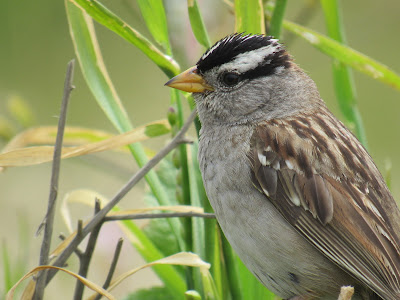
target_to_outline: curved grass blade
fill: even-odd
[[[114,140],[108,143],[110,147],[106,149],[103,146],[103,150],[115,149],[118,147],[114,142],[120,143],[125,139],[126,144],[142,141],[148,138],[151,138],[163,135],[171,131],[169,123],[165,120],[159,120],[136,128],[130,131],[120,134],[118,138],[113,134],[105,131],[86,128],[69,126],[65,128],[64,140],[63,142],[64,146],[76,146],[103,141],[114,137]],[[4,147],[1,152],[5,153],[18,148],[23,148],[32,145],[48,145],[54,144],[57,132],[57,126],[41,126],[39,127],[33,127],[21,132],[13,137]]]
[[[192,30],[194,35],[199,43],[206,48],[210,48],[211,44],[203,19],[198,6],[197,0],[189,0],[187,1],[188,7],[188,12]]]
[[[76,53],[84,76],[88,85],[99,104],[118,131],[123,132],[130,130],[132,126],[114,88],[111,80],[104,65],[97,41],[92,20],[74,1],[66,0],[67,13],[69,22],[70,30]],[[170,205],[171,203],[157,175],[151,170],[145,178],[160,205]],[[132,153],[139,166],[143,166],[148,160],[143,148],[139,143],[128,145]],[[175,219],[168,219],[172,231],[173,231],[182,250],[186,249],[184,241],[181,235],[182,231],[181,223]],[[109,21],[113,25],[113,19]]]
[[[66,4],[71,36],[75,47],[75,52],[81,67],[82,72],[91,90],[99,104],[109,119],[119,131],[129,130],[132,126],[130,122],[127,114],[113,85],[107,71],[99,49],[92,20],[88,15],[84,13],[69,1]]]
[[[282,25],[283,20],[286,7],[287,0],[277,0],[274,8],[270,22],[270,29],[268,33],[270,35],[276,38],[280,38],[281,31]]]
[[[191,162],[188,167],[190,192],[191,205],[200,207],[204,205],[201,200],[201,193],[199,192],[200,184],[202,187],[202,180],[199,181],[198,174],[196,171],[198,168],[197,158],[198,148],[196,142],[194,144],[188,147],[189,152],[190,162]],[[205,232],[205,220],[200,218],[194,218],[191,223],[192,227],[192,247],[193,251],[203,259],[206,259]],[[195,269],[193,273],[195,288],[198,291],[202,291],[202,286],[200,273]]]
[[[101,202],[102,206],[106,205],[109,201],[106,197],[94,191],[82,189],[84,190],[76,190],[69,193],[64,197],[62,204],[62,216],[65,223],[71,234],[62,242],[56,248],[51,255],[54,256],[58,255],[69,243],[72,238],[76,235],[76,231],[73,231],[72,227],[70,210],[68,206],[72,203],[79,203],[84,205],[93,206],[94,202],[93,199],[97,199]],[[159,251],[153,243],[138,225],[132,220],[131,220],[117,222],[117,223],[130,241],[146,261],[152,261],[160,259],[164,257],[164,254]],[[166,265],[164,266],[155,266],[154,271],[170,291],[173,295],[183,295],[186,289],[186,285],[184,279],[174,267]],[[163,209],[168,209],[184,211],[189,211],[189,208],[185,207],[160,207]],[[128,213],[133,213],[152,211],[155,208],[144,208],[135,210],[128,211]],[[118,207],[114,207],[112,212],[109,213],[108,216],[122,214]],[[196,210],[201,212],[201,209],[196,208]],[[194,211],[192,207],[190,211]]]
[[[239,265],[235,255],[234,251],[227,240],[221,230],[220,232],[221,244],[224,261],[226,269],[227,281],[228,288],[229,288],[232,299],[253,299],[251,298],[247,298],[243,291],[243,286],[244,282],[242,282],[240,277],[239,270]]]
[[[157,259],[161,259],[163,255],[148,238],[141,228],[133,221],[129,220],[125,221],[122,221],[123,231],[127,234],[129,239],[141,255],[147,262],[156,260]],[[153,270],[164,283],[167,288],[175,295],[176,299],[182,299],[184,293],[186,289],[186,285],[185,280],[181,277],[179,273],[173,266],[166,265],[162,266],[157,265],[153,266]],[[142,241],[146,241],[146,244],[142,243]]]
[[[204,299],[207,300],[222,300],[222,299],[218,293],[214,279],[211,274],[209,270],[209,269],[204,268],[200,268],[199,270],[201,275],[203,288],[204,292]]]
[[[345,64],[350,66],[359,71],[396,89],[400,90],[400,76],[386,66],[377,62],[369,57],[359,52],[336,41],[321,34],[297,24],[285,20],[283,23],[284,28],[303,38],[322,52],[332,57]]]
[[[63,159],[85,155],[114,149],[122,147],[128,144],[135,143],[149,139],[150,137],[147,132],[148,126],[157,125],[166,126],[169,124],[166,121],[162,122],[154,122],[146,126],[139,127],[125,133],[95,142],[91,143],[86,143],[78,146],[62,147],[61,159]],[[0,167],[25,166],[34,165],[52,161],[53,159],[54,146],[36,146],[12,149],[8,146],[8,152],[0,153]],[[169,128],[165,127],[163,128],[167,129]]]
[[[265,34],[265,28],[263,4],[262,0],[235,0],[235,32],[243,32],[255,34]]]
[[[163,2],[158,0],[137,0],[139,6],[143,17],[149,30],[153,37],[161,46],[169,56],[172,54],[168,33],[167,21],[164,8]]]
[[[247,268],[243,263],[238,256],[235,255],[236,260],[238,267],[238,272],[242,286],[242,299],[252,299],[269,300],[273,300],[277,298],[272,292],[265,288]]]
[[[60,271],[62,271],[74,277],[79,280],[92,290],[93,290],[105,297],[111,300],[117,299],[110,294],[110,293],[94,283],[87,279],[75,273],[64,268],[57,267],[48,265],[42,265],[36,267],[24,275],[8,292],[6,298],[7,300],[11,300],[14,298],[14,294],[16,289],[19,285],[21,282],[30,277],[37,274],[39,271],[47,269],[56,269]],[[34,289],[30,291],[34,292]],[[24,298],[27,299],[29,298]]]
[[[164,54],[148,40],[113,13],[96,1],[90,0],[68,0],[68,2],[83,10],[95,20],[107,28],[113,31],[132,44],[142,51],[147,56],[169,77],[172,77],[180,73],[180,68],[173,58]]]
[[[340,108],[350,128],[354,128],[356,136],[358,137],[364,146],[367,146],[367,141],[365,132],[359,110],[356,101],[356,91],[354,83],[352,71],[348,66],[334,58],[332,65],[333,69],[334,86]],[[343,29],[341,13],[339,7],[338,0],[322,0],[321,3],[324,13],[329,37],[340,43],[345,44],[345,37]]]
[[[193,267],[197,267],[201,269],[206,269],[207,271],[210,267],[210,264],[206,263],[207,262],[202,261],[200,257],[193,253],[185,252],[181,252],[167,257],[165,257],[156,261],[151,262],[126,272],[122,274],[116,278],[112,281],[110,286],[106,291],[111,291],[123,281],[127,278],[139,271],[146,268],[158,265],[176,265]],[[181,299],[183,294],[178,295],[174,295],[177,299]]]

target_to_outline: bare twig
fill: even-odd
[[[77,223],[77,235],[79,238],[82,234],[83,227],[83,223],[82,219],[79,219]]]
[[[121,237],[118,241],[110,267],[107,277],[104,284],[103,285],[103,289],[105,289],[106,290],[109,286],[111,282],[112,278],[116,268],[117,263],[119,258],[123,243],[123,239]],[[94,300],[98,300],[102,297],[99,293],[94,299]]]
[[[83,255],[83,252],[77,247],[74,251],[74,252],[77,256],[80,261]],[[59,237],[63,242],[66,238],[66,236],[64,234],[60,233],[59,236]]]
[[[96,214],[82,230],[81,236],[77,235],[57,258],[53,265],[55,266],[59,266],[63,265],[85,236],[91,232],[104,218],[109,211],[127,194],[134,185],[138,182],[173,149],[185,141],[184,136],[196,116],[196,111],[194,110],[189,117],[182,128],[174,138],[148,162],[133,176],[131,178],[126,185],[121,188],[121,189],[105,207]],[[47,280],[47,284],[53,278],[57,270],[49,270]]]
[[[215,219],[215,215],[212,213],[200,213],[190,212],[186,212],[184,213],[158,213],[136,214],[130,214],[122,215],[110,216],[106,216],[104,219],[105,222],[108,221],[124,220],[143,219],[169,218],[184,217],[198,217],[202,218]]]
[[[86,278],[88,273],[89,267],[93,254],[99,233],[102,226],[103,222],[100,222],[93,230],[90,235],[89,240],[87,244],[86,249],[80,259],[80,265],[78,274],[81,276]],[[84,284],[79,280],[76,281],[74,296],[74,300],[78,300],[82,299],[84,288]],[[95,203],[94,214],[96,215],[100,210],[100,201],[96,198]]]
[[[40,225],[37,234],[40,232],[42,227],[44,226],[44,234],[41,248],[39,265],[47,265],[49,262],[49,256],[52,233],[53,233],[53,227],[58,186],[62,146],[68,105],[71,91],[72,91],[74,87],[72,83],[75,61],[71,60],[68,64],[65,80],[63,96],[61,107],[55,146],[54,151],[49,195],[47,212],[44,219]],[[44,290],[46,283],[46,271],[43,271],[38,275],[34,298],[36,300],[41,300],[44,294]]]

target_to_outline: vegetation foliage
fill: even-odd
[[[202,217],[203,212],[213,213],[205,193],[197,160],[198,145],[196,139],[192,144],[179,143],[171,155],[165,155],[157,168],[149,171],[145,178],[150,190],[144,198],[152,212],[198,213],[200,217],[186,218],[160,218],[152,220],[146,228],[139,228],[133,220],[118,221],[130,241],[148,263],[145,267],[152,267],[164,286],[145,290],[133,291],[126,299],[274,299],[274,295],[264,287],[251,275],[231,248],[214,219]],[[189,94],[171,90],[171,107],[166,120],[158,121],[137,128],[133,127],[105,65],[94,28],[94,22],[101,24],[137,48],[169,77],[175,76],[181,72],[181,67],[174,57],[174,50],[170,42],[174,32],[168,30],[168,19],[173,17],[166,14],[163,0],[137,0],[142,16],[150,35],[146,37],[97,0],[64,0],[71,37],[79,66],[94,97],[108,119],[120,133],[117,137],[105,132],[67,126],[64,139],[63,158],[116,148],[131,153],[139,166],[143,167],[151,158],[139,142],[159,135],[168,134],[174,137],[184,124],[186,107],[194,110],[194,102]],[[355,89],[352,78],[352,69],[362,72],[385,84],[400,90],[400,76],[385,66],[346,45],[338,0],[321,0],[321,6],[325,17],[328,36],[284,19],[286,0],[265,1],[257,0],[236,0],[225,4],[232,6],[236,25],[231,31],[272,34],[279,39],[282,28],[293,33],[332,58],[335,90],[345,121],[366,146],[367,142],[356,100]],[[0,156],[0,168],[35,164],[51,160],[54,147],[42,145],[54,144],[57,127],[31,128],[13,138]],[[68,203],[78,199],[89,199],[86,204],[94,206],[94,198],[99,199],[99,206],[104,207],[109,201],[91,191],[80,191],[79,195],[70,195],[68,199],[64,199],[63,214],[72,233],[53,251],[52,256],[59,256],[80,231],[69,224]],[[198,43],[206,49],[211,43],[197,0],[187,0],[187,7],[191,28]],[[77,274],[67,271],[90,288],[112,300],[112,290],[118,283],[137,271],[119,276],[104,289]],[[12,298],[12,286],[17,280],[9,263],[7,248],[3,247],[3,267],[5,291],[11,290],[7,297]],[[120,211],[116,205],[107,216],[117,217],[150,212],[146,211]],[[24,298],[29,299],[33,292],[35,283],[31,281],[25,290]],[[18,265],[18,279],[24,278]],[[195,120],[197,133],[201,125]],[[38,272],[35,268],[26,277]],[[26,147],[35,143],[37,147]]]

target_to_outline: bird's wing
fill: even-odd
[[[253,183],[272,202],[291,225],[326,256],[346,271],[365,284],[385,299],[400,299],[400,213],[382,177],[369,155],[355,137],[340,122],[328,112],[329,119],[326,114],[320,113],[288,119],[278,119],[260,123],[253,134],[249,156],[253,169]]]

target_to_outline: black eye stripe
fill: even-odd
[[[253,69],[247,71],[240,75],[244,79],[251,79],[269,75],[273,74],[276,70],[276,69],[281,67],[284,68],[289,68],[290,66],[290,59],[289,55],[284,51],[286,50],[282,50],[274,54],[271,58],[268,57],[264,62],[264,63]]]

